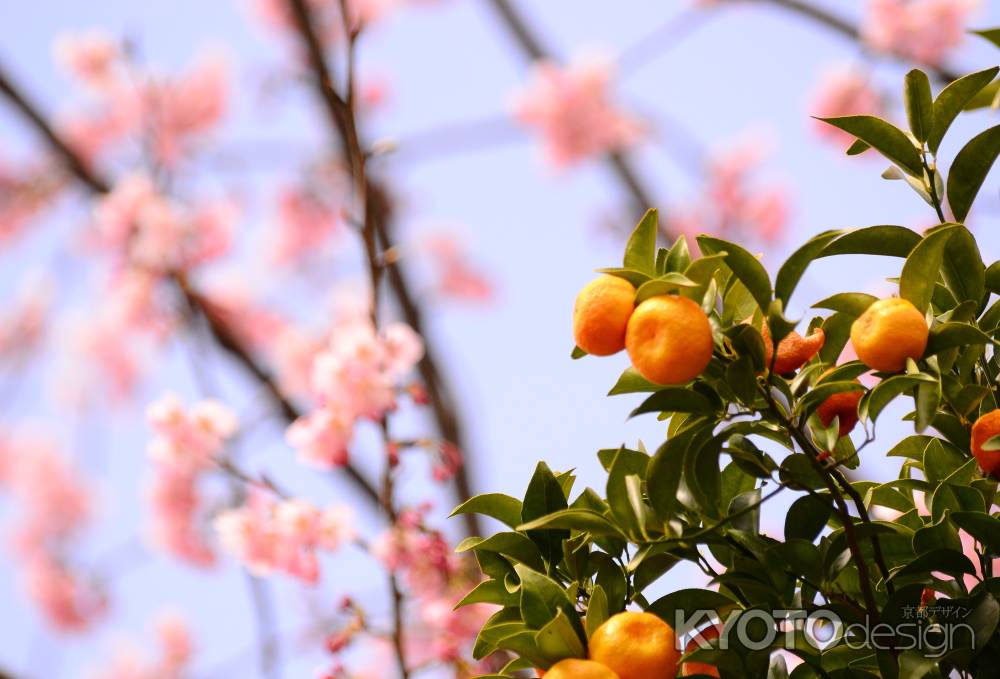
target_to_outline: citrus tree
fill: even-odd
[[[825,120],[857,138],[847,153],[878,152],[892,163],[883,177],[904,180],[933,208],[938,224],[921,233],[898,225],[821,232],[796,250],[772,277],[756,256],[737,244],[708,236],[657,248],[657,214],[650,210],[631,234],[621,266],[606,269],[579,294],[574,312],[575,358],[627,351],[632,364],[609,392],[612,396],[646,394],[631,415],[656,417],[664,423],[664,441],[600,450],[597,455],[608,476],[605,488],[574,489],[574,476],[539,463],[522,499],[494,493],[475,496],[455,511],[489,516],[507,525],[501,533],[467,539],[458,550],[475,554],[485,578],[459,605],[486,602],[500,607],[477,636],[476,657],[505,654],[511,659],[499,677],[535,669],[551,678],[656,679],[679,676],[752,677],[1000,677],[1000,574],[993,571],[1000,549],[997,480],[1000,474],[1000,415],[997,395],[1000,262],[985,265],[974,235],[963,224],[1000,150],[1000,125],[966,142],[946,171],[937,165],[937,150],[960,112],[996,100],[996,67],[955,80],[934,97],[926,76],[917,69],[906,75],[904,93],[909,131],[868,115]],[[847,255],[881,256],[899,259],[898,294],[884,299],[848,291],[811,303],[818,315],[808,320],[788,319],[785,309],[813,260]],[[886,483],[855,478],[861,452],[875,441],[880,417],[896,400],[912,404],[913,434],[883,447],[899,475]],[[681,562],[690,562],[710,576],[712,587],[650,596],[657,580]],[[785,513],[783,538],[761,532],[761,513],[781,505]],[[767,505],[780,494],[792,503]]]

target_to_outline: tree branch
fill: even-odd
[[[213,337],[220,347],[249,374],[264,386],[283,418],[290,423],[302,415],[282,392],[271,374],[255,361],[239,339],[212,308],[208,301],[193,290],[183,274],[173,274],[172,279],[192,310],[204,318]],[[47,142],[52,150],[59,156],[67,170],[83,185],[93,193],[104,194],[110,191],[110,184],[96,173],[56,132],[36,105],[16,86],[0,67],[0,92]],[[378,505],[378,493],[356,468],[348,464],[344,469],[345,473],[359,491],[369,500]]]

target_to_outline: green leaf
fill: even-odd
[[[928,146],[932,153],[936,153],[944,136],[957,116],[973,98],[978,93],[995,78],[1000,70],[999,66],[967,75],[951,83],[940,92],[934,103],[934,125],[931,133],[927,140]]]
[[[991,338],[975,326],[967,323],[947,322],[936,325],[932,328],[929,334],[928,345],[924,356],[930,356],[946,350],[950,348],[981,344],[992,344]]]
[[[992,28],[994,29],[978,30],[974,30],[969,32],[984,38],[998,47],[1000,47],[1000,28]]]
[[[650,463],[647,473],[647,484],[650,503],[661,520],[666,521],[673,518],[678,503],[677,492],[682,475],[685,455],[693,439],[704,434],[710,434],[705,427],[694,427],[669,438],[660,446]]]
[[[698,392],[691,389],[680,387],[667,387],[655,393],[649,397],[638,407],[630,413],[630,418],[644,413],[677,412],[710,414],[714,412],[714,407],[707,397]]]
[[[525,524],[568,507],[566,495],[559,481],[544,462],[539,462],[530,481],[523,500],[521,520]],[[562,553],[561,541],[569,536],[568,531],[552,530],[529,531],[528,536],[541,550],[543,558],[550,562],[560,560]]]
[[[543,574],[518,563],[514,568],[520,581],[521,597],[521,611],[524,622],[533,629],[541,629],[561,611],[570,616],[571,622],[575,620],[582,634],[582,629],[572,601],[559,583]]]
[[[747,289],[763,313],[767,313],[772,297],[771,283],[768,273],[760,261],[749,252],[738,245],[720,239],[705,235],[700,235],[697,239],[702,252],[707,255],[725,252],[725,262]]]
[[[533,568],[542,568],[543,564],[537,546],[527,537],[521,533],[509,531],[497,533],[490,537],[485,539],[473,537],[463,541],[457,546],[455,551],[460,553],[472,550],[496,552]]]
[[[487,580],[480,583],[453,607],[456,609],[469,605],[479,603],[486,603],[504,606],[516,605],[519,597],[509,592],[502,581],[494,580]]]
[[[945,248],[954,231],[954,227],[948,226],[929,232],[911,252],[905,261],[900,278],[899,287],[901,297],[908,300],[922,313],[929,307],[935,284],[940,275]]]
[[[596,585],[592,591],[587,607],[586,618],[586,630],[588,638],[610,617],[609,610],[609,604],[607,594],[600,585]]]
[[[463,503],[452,512],[451,517],[462,514],[474,513],[485,515],[500,521],[513,529],[521,523],[522,503],[518,500],[502,493],[488,493],[475,496]]]
[[[516,528],[521,531],[528,531],[542,529],[561,529],[582,531],[601,536],[625,537],[621,530],[605,516],[595,511],[585,509],[572,508],[561,510],[520,525]]]
[[[789,300],[794,290],[808,266],[815,258],[819,257],[826,247],[833,241],[846,232],[842,230],[824,232],[813,237],[791,255],[780,268],[776,276],[774,289],[776,298],[781,300],[784,308],[787,308]]]
[[[584,656],[586,651],[584,644],[564,610],[560,609],[554,618],[535,634],[535,640],[538,650],[548,661],[555,662],[567,658],[578,658]]]
[[[684,620],[692,619],[693,614],[697,611],[706,610],[713,610],[721,614],[738,607],[737,602],[725,595],[708,589],[682,589],[666,595],[656,600],[648,607],[647,611],[656,615],[673,627],[679,637],[691,631],[679,625],[682,615]]]
[[[967,228],[961,225],[956,225],[945,249],[942,272],[947,286],[952,291],[959,302],[966,301],[971,302],[978,308],[985,291],[985,267],[975,238]]]
[[[675,241],[673,245],[667,253],[665,263],[665,269],[662,273],[673,272],[683,272],[691,264],[691,257],[686,237],[682,234]]]
[[[588,353],[576,346],[575,345],[571,353],[571,357],[574,361],[584,357],[588,355]]]
[[[637,288],[653,278],[653,275],[635,269],[627,268],[619,268],[614,267],[610,268],[601,268],[596,270],[597,272],[621,278],[629,282]]]
[[[953,576],[974,575],[976,571],[971,561],[961,552],[948,549],[936,549],[919,556],[911,562],[890,575],[890,580],[916,574],[925,574],[929,576],[932,572],[939,571]]]
[[[926,142],[932,131],[934,123],[934,111],[929,79],[926,74],[918,69],[913,69],[904,77],[904,102],[910,129],[916,139],[920,142]]]
[[[878,298],[870,294],[853,292],[855,293],[839,293],[813,304],[813,308],[827,309],[844,313],[853,317],[857,317],[863,314]]]
[[[804,495],[796,500],[789,509],[785,517],[784,534],[786,540],[801,539],[813,542],[826,525],[832,513],[832,506],[818,496],[810,495]]]
[[[662,295],[673,293],[683,288],[691,288],[698,287],[698,283],[691,280],[682,274],[671,272],[646,282],[638,288],[635,299],[635,303],[638,304],[652,297]]]
[[[865,142],[912,175],[921,177],[923,170],[919,151],[905,134],[888,122],[874,116],[859,115],[833,118],[818,118],[821,120],[851,134]]]
[[[626,247],[623,263],[624,268],[639,271],[652,277],[656,275],[656,244],[658,224],[658,214],[656,209],[649,209],[639,222],[630,237]]]
[[[983,183],[1000,152],[1000,124],[976,136],[958,152],[951,166],[947,183],[948,202],[957,221],[964,222]]]
[[[953,512],[948,515],[952,522],[983,545],[992,556],[1000,556],[1000,520],[984,513],[976,512]]]
[[[633,368],[629,366],[622,374],[614,386],[608,393],[608,396],[632,393],[654,392],[660,390],[661,386],[647,380],[643,377]]]
[[[1000,261],[995,261],[986,269],[985,276],[985,282],[986,286],[991,292],[1000,293]]]
[[[845,153],[850,156],[860,155],[871,148],[869,144],[859,139],[855,139]]]
[[[903,258],[907,257],[912,250],[921,240],[920,234],[903,226],[891,225],[878,225],[849,231],[828,245],[822,253],[823,257],[854,254],[889,256]]]

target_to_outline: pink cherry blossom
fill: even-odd
[[[122,55],[119,43],[109,35],[99,30],[92,30],[87,32],[63,34],[56,39],[54,49],[56,61],[65,71],[87,87],[97,90],[107,89],[116,80],[121,63]]]
[[[852,64],[842,64],[827,69],[822,74],[810,99],[809,112],[814,118],[825,118],[856,115],[870,115],[881,116],[883,108],[881,98],[868,77],[862,69]],[[816,132],[822,137],[846,148],[855,140],[853,136],[827,123],[818,120],[813,122]]]
[[[180,679],[188,674],[194,648],[190,631],[185,620],[175,612],[167,611],[159,614],[154,622],[157,647],[155,656],[144,653],[134,645],[119,646],[107,665],[88,675],[93,679]]]
[[[337,209],[317,193],[299,189],[290,188],[282,191],[278,198],[278,206],[274,229],[275,241],[271,250],[272,261],[280,265],[292,265],[313,253],[341,229]]]
[[[951,52],[962,43],[971,17],[980,6],[980,0],[869,0],[863,22],[862,33],[868,44],[876,50],[896,55],[932,66],[940,65]]]
[[[21,433],[3,435],[0,439],[0,486],[16,500],[18,507],[17,523],[14,532],[15,555],[22,569],[28,595],[55,629],[66,631],[80,631],[88,628],[105,610],[105,600],[102,592],[61,559],[61,555],[76,540],[92,514],[91,493],[81,480],[79,474],[64,459],[52,441],[34,435]]]
[[[304,464],[326,469],[347,464],[349,457],[348,447],[353,437],[354,419],[339,410],[321,409],[302,417],[291,424],[286,431],[286,442],[297,451],[299,461]]]
[[[758,175],[766,152],[757,138],[749,138],[745,141],[730,145],[712,155],[707,163],[705,180],[701,196],[680,206],[676,206],[667,214],[668,228],[674,235],[694,236],[702,232],[730,237],[754,238],[771,243],[781,236],[788,219],[789,205],[785,189],[777,184],[762,183]]]
[[[556,167],[566,167],[608,152],[622,149],[637,141],[642,135],[643,127],[638,120],[617,106],[611,98],[612,68],[607,61],[595,58],[583,58],[563,67],[546,61],[536,65],[526,86],[515,96],[513,110],[515,119],[522,124],[535,130],[542,138],[548,160]]]
[[[300,499],[273,501],[257,495],[246,505],[224,511],[217,516],[214,523],[216,532],[224,549],[242,562],[254,575],[265,576],[277,572],[291,576],[309,584],[315,584],[320,578],[318,551],[335,551],[345,539],[353,536],[353,530],[347,522],[349,514],[343,509],[332,507],[322,511],[310,503]]]
[[[175,396],[168,394],[147,408],[147,421],[155,435],[148,447],[148,454],[154,462],[154,472],[146,499],[151,511],[149,532],[152,543],[167,553],[193,565],[206,566],[214,564],[214,555],[200,525],[203,513],[203,503],[198,487],[200,474],[211,467],[214,459],[222,453],[226,441],[234,436],[238,429],[238,419],[226,406],[215,400],[203,400],[188,408]]]
[[[14,359],[23,358],[39,346],[45,331],[46,319],[51,302],[51,288],[42,281],[27,281],[16,296],[7,304],[7,308],[0,312],[0,359]]]
[[[455,238],[440,234],[425,238],[421,246],[432,257],[438,280],[435,286],[437,293],[445,298],[468,301],[483,302],[490,300],[494,293],[492,282],[472,265]]]

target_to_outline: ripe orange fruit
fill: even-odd
[[[602,624],[594,633],[589,642],[590,658],[610,668],[622,679],[675,679],[680,655],[676,646],[674,630],[664,621],[651,613],[639,612],[624,612],[613,616]]]
[[[700,662],[685,662],[682,664],[680,676],[684,677],[696,675],[704,675],[716,677],[720,677],[719,671],[715,666]],[[701,630],[699,633],[703,639],[707,641],[718,638],[720,634],[720,630],[718,625],[714,625]],[[688,643],[685,649],[685,653],[689,653],[699,647],[698,640],[692,638]]]
[[[815,328],[807,338],[794,330],[778,343],[777,356],[773,357],[774,349],[768,325],[765,321],[762,327],[761,332],[765,347],[765,361],[767,366],[771,365],[772,358],[774,358],[774,373],[780,375],[791,373],[797,370],[816,355],[822,348],[825,342],[825,331],[821,328]]]
[[[858,422],[858,404],[863,395],[864,391],[856,390],[857,391],[842,392],[834,394],[825,400],[817,409],[818,418],[824,427],[828,427],[835,417],[839,417],[838,437],[842,437],[850,433]]]
[[[973,424],[971,436],[971,446],[972,452],[979,465],[985,474],[1000,478],[1000,451],[995,450],[991,451],[983,450],[982,446],[992,437],[1000,434],[1000,410],[994,410],[983,415]]]
[[[614,354],[625,348],[626,327],[635,307],[634,300],[636,289],[631,283],[619,277],[608,275],[603,275],[589,283],[581,290],[576,299],[573,315],[573,333],[577,346],[588,353],[597,356],[606,356]]]
[[[907,357],[918,361],[923,355],[927,345],[929,329],[924,315],[908,301],[900,298],[887,298],[875,302],[853,323],[850,334],[852,345],[859,359],[871,369],[886,372],[898,372],[905,368]]]
[[[590,660],[570,659],[565,659],[556,663],[546,672],[538,674],[549,679],[620,679],[619,675],[604,665]]]
[[[686,383],[701,374],[712,358],[714,344],[711,326],[705,313],[697,304],[689,299],[673,295],[660,295],[645,300],[635,309],[628,323],[625,341],[627,352],[636,371],[649,381],[665,385]]]

